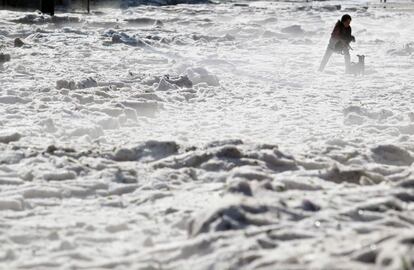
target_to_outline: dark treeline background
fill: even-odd
[[[5,7],[24,8],[39,8],[41,4],[41,0],[0,0],[0,7]],[[55,4],[58,5],[64,5],[64,6],[72,4],[79,4],[87,1],[85,0],[55,0]]]

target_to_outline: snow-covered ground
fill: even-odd
[[[304,3],[268,2],[247,2],[120,9],[102,8],[92,14],[61,13],[55,18],[29,13],[0,10],[0,52],[10,54],[12,60],[0,64],[0,269],[382,269],[412,269],[414,262],[414,179],[413,173],[414,149],[414,24],[414,8],[409,2],[389,4],[329,1]],[[358,53],[366,55],[366,76],[344,75],[343,56],[333,55],[324,73],[316,72],[334,24],[345,13],[351,13],[353,32],[358,42],[352,44],[352,61]],[[16,37],[25,43],[14,47]]]

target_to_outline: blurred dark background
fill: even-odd
[[[34,9],[39,8],[41,4],[41,0],[0,0],[1,6],[1,7],[22,8],[31,8],[29,9],[36,8]],[[87,2],[87,0],[54,0],[56,6],[66,6],[73,5],[82,4]],[[94,2],[96,1],[92,1],[90,2]]]

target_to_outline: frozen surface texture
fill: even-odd
[[[413,7],[408,3],[379,4],[356,2],[325,2],[291,3],[266,1],[202,5],[140,6],[123,9],[103,8],[91,15],[61,13],[54,17],[0,10],[0,269],[10,269],[386,269],[412,269],[414,262],[414,91],[414,44]],[[345,76],[342,56],[334,54],[324,73],[316,73],[334,23],[343,13],[350,13],[357,42],[353,44],[352,60],[356,62],[356,54],[366,54],[366,76]]]

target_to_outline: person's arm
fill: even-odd
[[[352,34],[352,29],[353,28],[349,27],[346,32],[345,41],[349,43],[351,42],[355,42],[355,38]]]
[[[350,26],[349,28],[350,42],[355,42],[355,38],[352,34],[352,29]]]

